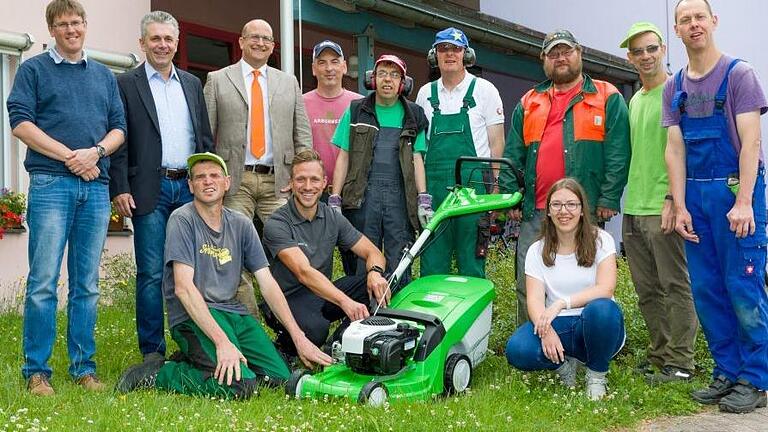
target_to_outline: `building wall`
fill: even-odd
[[[80,0],[85,9],[88,23],[88,29],[86,39],[86,48],[91,48],[103,51],[126,53],[130,52],[141,53],[138,47],[139,25],[141,17],[150,10],[150,0]],[[33,55],[43,51],[43,44],[50,44],[53,40],[48,31],[45,19],[45,10],[49,0],[3,0],[3,12],[0,16],[0,30],[22,33],[31,33],[36,41],[35,45],[26,54]]]
[[[86,37],[86,48],[119,53],[141,53],[137,43],[140,32],[139,22],[142,16],[150,10],[150,0],[80,0],[85,9],[88,23],[88,29]],[[53,38],[49,34],[45,20],[45,9],[49,0],[3,0],[3,12],[0,16],[0,30],[19,33],[31,33],[36,43],[24,54],[25,58],[38,54],[53,42]],[[7,233],[0,241],[0,309],[9,304],[13,304],[24,288],[24,281],[28,272],[27,249],[28,233]],[[14,140],[5,143],[0,135],[0,146],[12,146],[16,156],[16,149],[20,150],[21,155],[18,166],[20,175],[13,175],[15,181],[10,186],[17,190],[27,191],[28,178],[21,164],[26,146]],[[105,247],[105,255],[132,251],[132,237],[123,235],[109,235]],[[62,267],[60,286],[67,280],[66,268]],[[11,72],[14,68],[15,60],[11,66]],[[66,263],[66,254],[62,262]]]

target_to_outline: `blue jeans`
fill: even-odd
[[[57,286],[65,245],[68,249],[67,264],[68,273],[67,344],[70,362],[69,373],[74,379],[95,372],[95,364],[92,358],[95,352],[94,329],[97,315],[99,264],[105,240],[110,213],[108,184],[87,182],[75,176],[32,173],[30,177],[28,215],[29,237],[28,250],[30,271],[28,275],[23,324],[23,342],[24,362],[22,373],[26,379],[38,372],[50,377],[52,371],[48,363],[56,336]]]
[[[588,303],[579,316],[560,316],[553,319],[552,326],[559,336],[566,356],[575,357],[595,372],[608,372],[610,360],[618,353],[624,344],[625,334],[622,310],[613,300],[601,298]],[[517,329],[507,342],[506,355],[508,362],[515,368],[528,371],[557,369],[560,365],[552,362],[544,355],[539,337],[533,333],[533,324],[529,321]]]
[[[133,217],[135,258],[137,266],[136,287],[136,324],[140,353],[145,354],[157,352],[165,355],[166,345],[164,335],[164,325],[162,280],[164,261],[164,249],[167,221],[171,213],[180,206],[191,201],[192,197],[186,179],[174,180],[162,178],[157,202],[153,211],[145,215]]]

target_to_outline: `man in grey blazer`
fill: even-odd
[[[193,153],[212,151],[213,143],[200,81],[196,76],[174,67],[172,61],[178,45],[179,28],[177,20],[167,12],[154,11],[145,15],[141,22],[140,46],[146,57],[146,62],[116,78],[126,115],[127,129],[125,145],[111,156],[110,177],[110,192],[115,208],[121,215],[132,218],[134,230],[134,246],[137,270],[136,281],[136,323],[139,348],[146,361],[163,362],[166,350],[164,331],[163,296],[161,286],[164,262],[163,257],[167,220],[175,209],[192,200],[187,181],[186,159]]]
[[[298,82],[294,76],[268,66],[267,61],[274,49],[273,29],[266,21],[258,19],[245,23],[239,41],[243,57],[237,63],[209,74],[204,90],[205,100],[215,143],[215,152],[223,158],[230,170],[232,184],[223,205],[241,212],[252,219],[256,216],[263,222],[278,208],[286,203],[287,193],[282,191],[289,183],[291,162],[295,153],[312,147],[312,137]],[[244,273],[237,297],[255,315],[256,309],[251,276]]]

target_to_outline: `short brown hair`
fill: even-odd
[[[80,16],[85,22],[86,18],[86,13],[81,3],[75,0],[53,0],[46,6],[46,21],[49,28],[53,28],[54,22],[55,19],[65,14],[69,13]]]
[[[323,162],[319,154],[315,150],[311,149],[306,149],[308,150],[303,150],[296,154],[295,154],[291,164],[291,177],[293,177],[294,169],[297,165],[304,163],[313,162],[318,162],[325,173]]]

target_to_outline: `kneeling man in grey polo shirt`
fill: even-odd
[[[295,155],[292,163],[290,182],[292,195],[287,204],[275,211],[264,225],[264,244],[273,274],[284,293],[289,306],[298,324],[310,341],[319,346],[327,340],[330,323],[345,318],[340,329],[345,328],[349,320],[363,319],[369,315],[369,306],[382,298],[385,305],[388,301],[387,282],[384,275],[385,258],[373,243],[352,226],[343,216],[320,201],[320,196],[327,186],[322,160],[314,150],[305,150]],[[332,282],[333,250],[337,246],[342,250],[350,250],[366,262],[367,274],[362,276],[346,276]],[[262,308],[267,322],[277,333],[276,344],[281,351],[290,356],[295,354],[295,348],[290,337],[276,320],[271,320],[268,309]],[[334,336],[342,334],[340,330]]]

